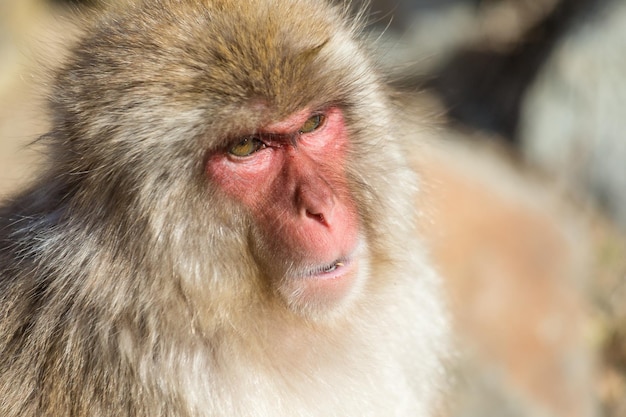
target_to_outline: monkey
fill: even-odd
[[[347,6],[313,0],[150,0],[115,7],[90,22],[54,75],[48,101],[52,127],[39,140],[47,146],[43,171],[29,187],[6,201],[0,209],[0,415],[5,417],[168,416],[434,416],[445,389],[449,330],[439,279],[416,232],[419,177],[409,167],[406,154],[414,144],[405,144],[391,93],[360,40],[365,18],[350,16]]]

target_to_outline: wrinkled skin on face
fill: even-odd
[[[313,112],[306,110],[290,116],[285,120],[260,127],[256,133],[237,138],[231,147],[213,154],[207,164],[207,175],[230,197],[243,203],[252,214],[254,221],[260,225],[264,239],[272,250],[290,254],[291,259],[265,266],[271,270],[283,295],[289,300],[297,298],[300,303],[336,302],[342,299],[354,284],[357,266],[358,223],[356,206],[348,189],[345,169],[348,135],[341,110],[335,107]]]

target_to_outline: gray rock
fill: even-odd
[[[590,193],[626,231],[626,2],[617,0],[609,3],[592,17],[576,25],[555,49],[554,53],[530,90],[524,102],[520,127],[524,153],[529,160],[556,175],[567,185]]]

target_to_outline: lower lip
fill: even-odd
[[[310,279],[331,280],[340,279],[351,270],[351,265],[350,261],[341,261],[336,264],[334,269],[330,271],[326,272],[317,273],[305,276],[306,279]]]
[[[281,289],[287,297],[290,302],[297,306],[304,307],[313,311],[332,307],[343,302],[353,289],[357,278],[357,270],[358,262],[353,259],[350,261],[342,261],[342,265],[337,267],[331,271],[325,272],[314,272],[309,274],[301,275],[297,278],[285,280]]]

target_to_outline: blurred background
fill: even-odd
[[[626,141],[623,128],[626,100],[626,1],[619,0],[374,0],[372,20],[386,45],[380,60],[389,67],[399,85],[405,87],[425,87],[438,97],[453,125],[494,134],[511,145],[526,161],[571,186],[589,192],[602,208],[626,231]]]
[[[367,42],[390,84],[401,96],[402,107],[423,140],[413,162],[424,178],[423,193],[416,205],[423,214],[423,230],[445,283],[457,335],[452,390],[443,415],[454,417],[626,417],[626,0],[373,0],[367,4],[354,0],[351,5],[356,11],[368,8]],[[43,105],[50,74],[75,36],[75,21],[118,0],[0,0],[0,198],[19,190],[35,174],[42,155],[35,138],[46,132],[48,116]]]

